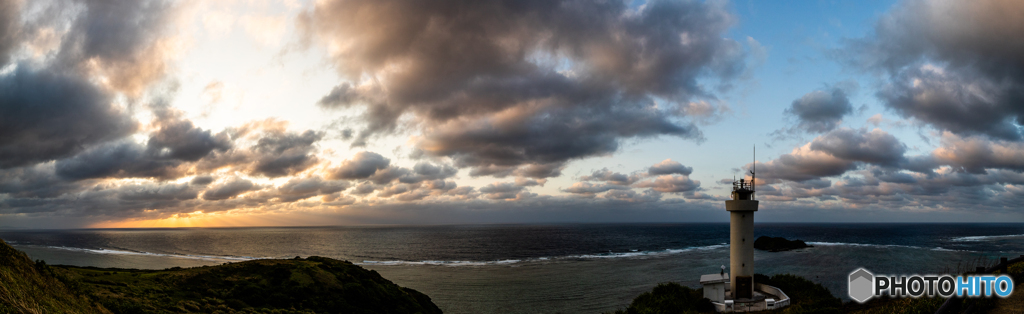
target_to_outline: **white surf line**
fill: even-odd
[[[463,260],[441,261],[435,260],[413,261],[398,260],[380,261],[366,260],[354,264],[361,265],[370,265],[393,266],[405,265],[416,266],[422,265],[441,266],[475,266],[498,265],[507,265],[531,262],[541,262],[557,260],[584,259],[600,259],[623,258],[649,257],[670,255],[696,251],[704,251],[722,248],[728,248],[728,244],[713,245],[680,249],[670,249],[655,251],[645,251],[631,250],[630,252],[585,254],[580,254],[560,256],[550,256],[534,258],[520,259],[507,259],[488,261],[467,261]]]

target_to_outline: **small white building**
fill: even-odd
[[[729,277],[728,273],[722,273],[718,274],[705,274],[700,277],[700,283],[703,287],[703,291],[704,297],[714,302],[723,302],[726,297],[726,288],[729,284]]]

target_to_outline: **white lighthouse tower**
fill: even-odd
[[[754,225],[754,214],[758,209],[758,201],[753,199],[754,195],[754,180],[753,171],[751,181],[747,182],[743,179],[733,183],[732,199],[725,201],[727,210],[730,214],[730,287],[733,299],[751,299],[754,295],[754,284],[753,280],[754,270],[754,235],[753,231]]]
[[[731,200],[725,201],[725,206],[730,216],[730,265],[728,274],[724,269],[719,273],[702,275],[700,282],[703,287],[705,297],[711,300],[718,312],[749,311],[756,311],[776,309],[789,305],[790,299],[786,294],[776,287],[754,282],[754,214],[758,209],[758,201],[754,199],[756,176],[752,166],[749,182],[743,178],[733,182]]]

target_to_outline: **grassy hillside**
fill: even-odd
[[[311,257],[306,259],[276,260],[258,260],[214,266],[185,269],[177,268],[165,270],[134,270],[79,267],[62,267],[68,274],[69,279],[79,282],[84,291],[115,313],[185,313],[189,312],[262,313],[442,313],[428,296],[411,289],[401,287],[383,278],[376,271],[366,270],[349,262],[319,257]]]
[[[441,313],[440,309],[425,295],[414,290],[401,287],[387,280],[374,271],[364,269],[349,262],[319,257],[283,260],[260,260],[188,269],[176,268],[161,270],[109,269],[87,267],[53,266],[33,262],[23,253],[0,241],[0,313],[299,313]]]
[[[47,266],[43,263],[34,263],[22,252],[15,250],[0,239],[0,313],[110,313],[110,312],[86,298],[74,292],[73,287],[69,287],[58,278],[59,274],[55,273],[53,268]]]

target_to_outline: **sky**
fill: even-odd
[[[401,224],[685,222],[724,222],[731,183],[755,170],[760,222],[1024,222],[1024,217],[1024,64],[1024,5],[1010,1],[670,1],[528,0],[426,1],[370,0],[272,1],[0,0],[0,228],[129,228]]]

